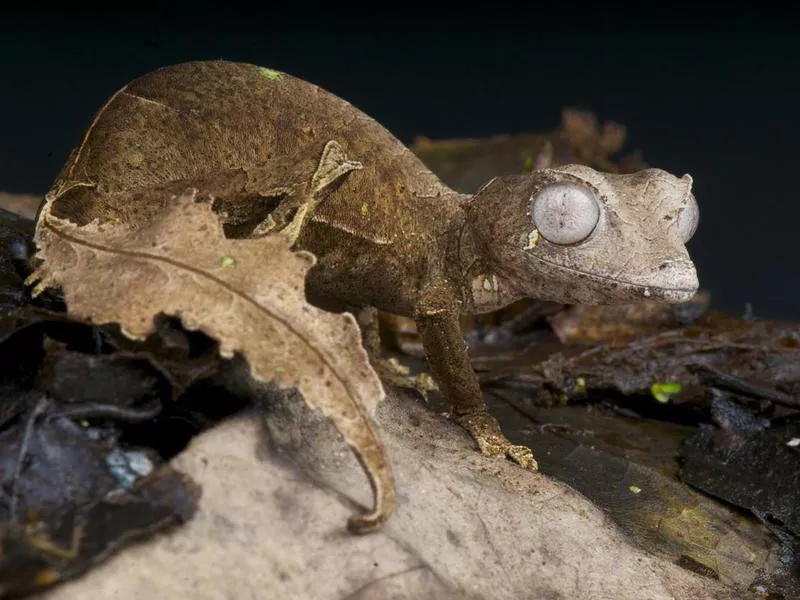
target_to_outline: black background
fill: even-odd
[[[800,319],[798,250],[800,107],[800,29],[790,10],[735,2],[690,9],[660,3],[586,7],[579,4],[532,2],[511,6],[463,3],[449,7],[331,3],[322,8],[303,2],[263,3],[258,7],[201,2],[138,2],[136,14],[120,6],[93,8],[62,4],[60,8],[32,3],[3,9],[0,19],[0,190],[44,193],[92,116],[110,94],[134,77],[167,64],[205,58],[224,58],[261,64],[305,78],[345,98],[384,124],[406,143],[419,133],[435,138],[549,130],[558,125],[562,106],[582,107],[629,127],[629,149],[640,148],[650,165],[693,176],[703,218],[689,249],[697,262],[702,287],[711,290],[715,305],[740,315],[751,302],[756,316]]]

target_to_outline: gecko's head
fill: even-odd
[[[633,174],[606,174],[581,165],[566,165],[558,168],[539,170],[526,175],[495,178],[475,194],[469,206],[469,224],[483,259],[497,275],[501,285],[507,285],[515,296],[528,296],[568,303],[604,304],[646,297],[672,302],[686,301],[694,295],[698,287],[697,273],[684,245],[696,230],[699,215],[697,204],[691,192],[692,178],[686,174],[681,179],[659,169],[646,169]]]

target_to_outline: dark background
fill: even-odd
[[[692,173],[702,216],[700,228],[690,245],[704,287],[710,290],[716,306],[741,315],[749,301],[756,316],[800,319],[798,245],[800,214],[797,147],[800,135],[800,33],[792,13],[762,4],[728,3],[691,9],[659,3],[587,7],[563,3],[531,2],[514,6],[483,2],[479,11],[467,2],[445,9],[428,6],[328,3],[324,10],[304,2],[263,3],[258,10],[228,2],[137,2],[137,14],[115,6],[94,9],[73,4],[56,8],[33,3],[4,9],[0,17],[0,190],[44,194],[93,114],[114,91],[133,78],[164,65],[193,59],[224,58],[261,64],[305,78],[351,101],[409,143],[417,133],[440,139],[556,128],[564,105],[584,108],[629,127],[629,149],[640,148],[649,163],[677,174]],[[376,6],[406,9],[377,13]]]

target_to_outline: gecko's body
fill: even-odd
[[[282,228],[295,237],[298,247],[312,252],[319,258],[306,283],[310,299],[326,307],[349,309],[371,307],[415,318],[435,378],[457,417],[488,454],[505,454],[528,466],[536,465],[527,449],[510,445],[488,414],[459,329],[458,314],[486,312],[527,296],[566,302],[608,303],[646,296],[674,301],[690,298],[698,286],[695,271],[684,246],[696,215],[690,180],[653,169],[630,175],[607,175],[576,165],[493,180],[472,197],[451,191],[385,128],[340,98],[300,79],[250,65],[215,61],[179,64],[144,76],[117,92],[100,112],[56,184],[60,205],[53,211],[81,224],[96,218],[135,222],[156,211],[170,196],[191,186],[215,197],[229,236],[254,237]]]

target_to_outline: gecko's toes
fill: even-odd
[[[505,457],[523,468],[535,471],[538,470],[538,464],[533,456],[533,452],[526,446],[512,444],[501,432],[496,420],[487,413],[478,413],[457,420],[472,436],[477,443],[482,454],[491,457]]]
[[[377,359],[371,360],[372,365],[382,382],[393,387],[396,387],[417,390],[427,402],[427,393],[438,390],[437,386],[430,375],[423,373],[411,374],[410,368],[398,362],[394,357],[389,359]]]
[[[523,468],[535,471],[538,471],[538,464],[533,455],[532,451],[528,447],[519,445],[511,445],[506,448],[505,456]]]
[[[496,457],[504,457],[514,462],[523,468],[535,471],[538,470],[538,464],[533,455],[532,451],[526,446],[510,444],[512,443],[501,434],[495,434],[491,435],[472,435],[478,444],[481,453],[485,456]]]

